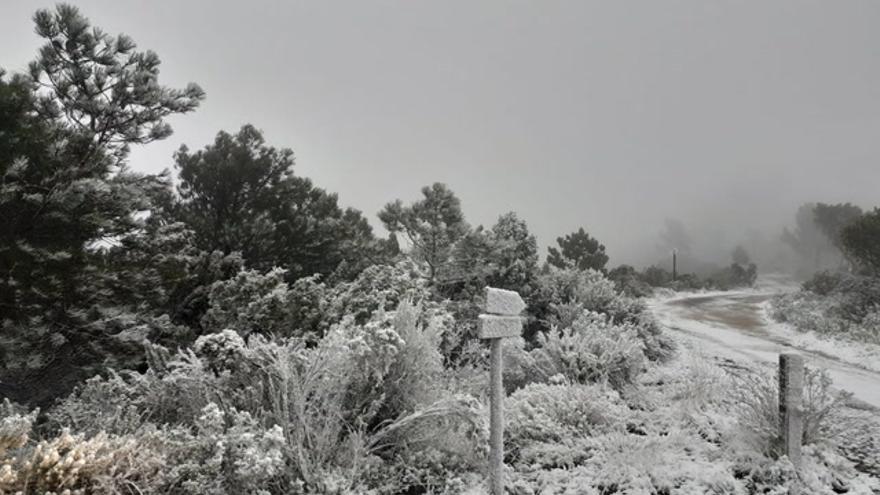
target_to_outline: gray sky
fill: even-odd
[[[774,233],[792,221],[797,204],[808,200],[880,206],[880,1],[816,1],[422,2],[154,1],[74,1],[98,27],[131,35],[142,49],[154,49],[163,61],[161,83],[178,87],[193,80],[204,88],[208,98],[196,113],[172,119],[173,137],[133,151],[133,168],[153,172],[172,167],[172,152],[182,143],[201,149],[221,129],[234,131],[248,121],[264,131],[269,144],[293,148],[297,158],[296,172],[339,194],[342,203],[362,210],[377,227],[376,213],[388,200],[417,198],[421,186],[442,180],[458,194],[471,224],[490,224],[503,212],[513,210],[526,220],[542,245],[582,225],[606,244],[614,262],[632,261],[652,246],[665,217],[682,219],[697,243],[732,247],[750,226]],[[36,8],[53,5],[43,1],[3,0],[0,10],[0,67],[22,71],[40,44],[29,18]]]

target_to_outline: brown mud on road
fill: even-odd
[[[683,298],[669,301],[669,305],[681,308],[682,315],[690,319],[710,323],[716,323],[756,335],[766,335],[766,332],[762,330],[765,324],[760,315],[760,304],[773,296],[766,294],[748,294],[735,296],[723,295],[713,295]]]

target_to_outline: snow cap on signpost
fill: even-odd
[[[479,314],[479,338],[484,339],[493,339],[520,336],[522,329],[522,318],[518,316],[526,307],[525,303],[517,292],[489,287],[485,291],[485,304],[484,309],[488,314]]]

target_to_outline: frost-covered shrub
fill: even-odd
[[[379,311],[365,324],[356,324],[351,317],[332,328],[316,345],[306,345],[303,339],[268,339],[258,334],[244,338],[232,330],[201,336],[192,348],[172,353],[154,346],[148,348],[151,367],[146,373],[124,372],[90,380],[49,415],[53,425],[75,425],[81,431],[115,431],[135,435],[158,430],[164,436],[166,449],[162,451],[169,466],[164,484],[191,493],[244,493],[260,487],[274,493],[344,490],[363,491],[364,472],[377,463],[380,471],[395,472],[397,459],[419,458],[439,449],[450,461],[449,470],[463,464],[475,471],[482,458],[475,455],[486,442],[483,408],[472,398],[456,394],[446,386],[438,342],[447,320],[404,301],[396,311]]]
[[[387,465],[379,463],[373,463],[364,475],[366,485],[373,487],[371,492],[380,495],[396,495],[402,493],[427,493],[440,495],[485,494],[485,474],[481,472],[473,472],[472,463],[461,463],[447,452],[435,449],[431,449],[396,457]]]
[[[669,360],[675,355],[675,343],[669,336],[664,333],[662,328],[657,320],[646,309],[645,311],[636,318],[632,325],[636,333],[643,343],[643,351],[645,355],[650,361],[661,362]]]
[[[527,465],[539,464],[546,467],[575,464],[590,456],[590,452],[583,448],[587,443],[585,439],[600,432],[607,431],[621,422],[627,410],[615,391],[595,385],[541,384],[530,384],[514,393],[506,399],[505,407],[506,425],[506,454],[509,462],[521,462]]]
[[[601,273],[593,270],[582,270],[550,268],[539,279],[539,288],[530,300],[530,310],[534,313],[542,327],[540,332],[545,332],[554,326],[565,328],[571,325],[586,311],[605,314],[613,324],[632,325],[644,343],[644,353],[650,360],[662,360],[670,357],[675,349],[671,339],[663,334],[661,328],[651,315],[642,300],[624,296],[617,291],[615,284]]]
[[[876,309],[880,301],[880,278],[840,272],[820,272],[803,284],[803,290],[822,296],[832,296],[838,304],[836,310],[841,317],[854,321],[861,321],[866,314]]]
[[[352,318],[347,318],[331,330],[327,340],[344,346],[349,353],[351,370],[347,404],[361,419],[372,425],[392,419],[404,411],[411,410],[417,404],[430,402],[436,395],[436,387],[440,382],[443,371],[443,358],[439,351],[441,338],[448,322],[443,316],[424,315],[421,309],[408,301],[403,301],[396,311],[386,312],[381,310],[374,314],[371,320],[362,325],[356,324]],[[425,318],[429,320],[424,326],[419,321]]]
[[[865,427],[851,428],[843,415],[839,396],[833,393],[820,373],[811,371],[806,382],[805,402],[807,430],[820,431],[809,435],[816,439],[804,447],[804,467],[811,472],[798,474],[785,458],[774,459],[739,443],[746,434],[733,406],[744,400],[730,392],[733,384],[741,388],[728,371],[685,347],[679,360],[654,366],[639,378],[639,388],[628,388],[620,395],[612,389],[594,385],[573,384],[562,376],[553,377],[550,384],[529,384],[510,395],[506,401],[506,456],[510,492],[516,494],[610,493],[691,494],[789,493],[789,489],[799,488],[801,493],[873,493],[880,485],[880,479],[868,477],[875,445],[865,441]],[[771,422],[779,416],[775,404],[759,408]],[[765,402],[774,402],[777,392],[770,380]],[[748,394],[759,396],[762,390],[749,389]],[[849,433],[846,437],[834,429],[839,426]],[[774,424],[765,431],[779,431]]]
[[[615,283],[617,289],[627,296],[632,297],[650,297],[653,293],[653,287],[647,282],[643,278],[636,270],[635,268],[629,265],[621,265],[609,271],[607,277]]]
[[[27,443],[33,416],[9,416],[0,421],[0,493],[10,493],[20,490],[26,493],[181,493],[200,494],[257,493],[265,487],[276,483],[286,464],[285,451],[286,441],[280,426],[265,427],[248,413],[231,408],[226,412],[214,403],[209,403],[191,425],[165,426],[160,427],[147,423],[127,435],[115,435],[100,431],[94,434],[73,433],[65,427],[58,434],[41,441]],[[4,444],[13,449],[3,449]]]
[[[385,462],[372,462],[362,475],[362,479],[378,493],[460,493],[475,486],[482,486],[485,463],[488,453],[487,425],[485,421],[487,410],[470,398],[460,397],[453,402],[440,403],[425,409],[406,420],[399,422],[399,426],[377,436],[384,443],[397,445],[394,449],[380,448],[374,460],[381,459]],[[479,411],[478,416],[468,412],[466,418],[462,411]],[[460,419],[454,420],[457,414]]]
[[[670,271],[658,266],[652,266],[637,274],[639,281],[653,288],[666,288],[678,291],[691,291],[707,289],[722,290],[753,286],[757,278],[757,266],[753,263],[734,263],[725,267],[719,267],[710,264],[700,268],[697,273],[681,273],[677,274],[674,281]]]
[[[779,421],[778,378],[772,374],[753,373],[742,377],[735,382],[733,395],[738,422],[737,439],[743,441],[746,447],[769,458],[777,458],[782,455],[782,446]],[[845,433],[846,429],[855,425],[850,421],[846,421],[842,411],[851,394],[832,389],[832,382],[826,371],[806,368],[804,378],[803,415],[803,434],[802,443],[806,445],[820,443],[835,444],[839,436]]]
[[[263,488],[276,484],[286,465],[285,455],[286,441],[282,428],[277,424],[265,429],[250,413],[231,408],[226,412],[213,402],[203,408],[191,430],[177,428],[166,432],[165,446],[168,468],[165,477],[178,493],[202,494],[257,493]]]
[[[9,452],[20,448],[27,444],[33,423],[36,418],[37,411],[26,413],[15,408],[8,400],[4,399],[4,402],[0,406],[0,459],[3,459]]]
[[[540,469],[536,466],[522,467],[513,476],[511,491],[517,494],[565,494],[570,493],[589,494],[627,493],[642,494],[669,493],[693,494],[722,493],[737,493],[737,481],[728,470],[726,464],[711,458],[700,446],[699,439],[682,432],[675,432],[665,435],[634,435],[621,431],[614,430],[584,439],[578,463]]]
[[[34,441],[30,430],[36,413],[28,415],[9,415],[0,420],[0,493],[62,493],[77,494],[100,493],[150,493],[159,487],[162,478],[163,458],[161,452],[161,438],[156,435],[120,436],[108,435],[102,432],[90,437],[79,434],[71,434],[69,430],[62,430],[59,435],[40,441]]]
[[[570,327],[552,330],[538,337],[539,346],[530,352],[532,359],[530,372],[538,381],[547,381],[556,375],[561,375],[567,379],[577,383],[607,383],[619,389],[633,383],[645,364],[644,343],[640,338],[634,324],[613,324],[608,317],[597,313],[584,312]]]
[[[860,342],[880,343],[880,279],[843,273],[821,272],[808,281],[804,283],[803,290],[778,296],[772,300],[770,313],[772,317],[778,321],[789,323],[801,332],[813,331],[820,334],[832,335]]]
[[[348,318],[356,324],[364,324],[378,310],[391,311],[404,300],[412,300],[439,310],[444,305],[431,302],[430,293],[416,266],[407,260],[394,265],[374,265],[364,270],[352,281],[329,286],[319,280],[318,276],[300,278],[289,285],[285,280],[285,271],[278,268],[266,273],[249,270],[239,272],[234,278],[213,283],[210,291],[209,308],[201,320],[202,329],[209,334],[231,328],[244,336],[254,333],[287,337],[301,337],[315,343],[333,326]]]
[[[674,493],[693,494],[716,493],[734,493],[736,481],[724,464],[712,459],[696,436],[682,431],[675,431],[665,435],[635,435],[618,432],[610,433],[597,440],[602,446],[588,464],[595,472],[593,485],[602,493]]]
[[[672,280],[672,273],[661,267],[655,266],[651,266],[644,269],[640,277],[648,284],[653,287],[666,287]]]
[[[271,334],[283,336],[301,335],[301,330],[297,328],[299,322],[295,317],[297,307],[292,304],[290,290],[284,279],[285,271],[277,268],[265,274],[252,270],[241,271],[232,279],[215,282],[211,288],[209,298],[210,306],[200,322],[206,333],[218,332],[227,329],[233,329],[245,336],[252,333]]]
[[[841,272],[822,271],[815,274],[801,285],[804,290],[812,292],[821,296],[827,296],[838,290],[847,275]]]
[[[809,292],[794,292],[777,296],[772,300],[770,314],[777,321],[790,324],[800,331],[813,331],[823,334],[830,334],[845,335],[849,323],[839,318],[829,317],[834,302],[829,298],[821,297]]]
[[[76,432],[88,435],[95,435],[103,431],[113,434],[123,434],[135,432],[143,426],[148,410],[144,402],[150,398],[146,391],[147,380],[138,380],[139,374],[110,372],[106,377],[96,376],[88,380],[76,389],[73,394],[61,401],[54,407],[48,411],[48,422],[51,429],[56,431],[66,427]]]
[[[792,493],[828,494],[835,493],[858,493],[870,494],[880,492],[880,480],[856,471],[851,463],[846,460],[831,447],[822,445],[805,445],[802,451],[802,465],[798,470],[786,457],[770,461],[765,458],[744,460],[740,459],[734,467],[738,475],[743,480],[747,493],[761,493],[781,495]]]
[[[665,284],[663,286],[675,291],[693,291],[706,289],[708,285],[706,281],[702,280],[697,274],[692,273],[678,274],[676,279]]]
[[[837,448],[844,457],[854,463],[854,467],[859,471],[880,478],[880,419],[871,411],[861,411],[849,409],[844,414],[842,423],[843,427],[839,428],[835,425],[837,441]]]
[[[605,277],[601,272],[594,270],[585,270],[548,268],[547,272],[542,274],[539,279],[539,286],[535,299],[551,308],[564,304],[579,304],[583,309],[607,314],[617,321],[622,321],[637,316],[640,311],[638,306],[630,303],[618,293],[613,282]],[[550,317],[559,317],[551,312]]]
[[[751,263],[743,265],[734,263],[729,266],[717,271],[707,278],[706,285],[714,289],[723,290],[728,290],[736,288],[747,287],[753,286],[757,278],[757,268],[755,264]]]
[[[245,341],[238,333],[232,330],[227,329],[220,332],[203,336],[197,339],[193,347],[193,352],[206,363],[208,367],[218,372],[224,370],[232,370],[240,364],[246,362],[246,355],[247,349]]]
[[[356,323],[365,323],[376,310],[393,310],[399,303],[408,300],[418,303],[427,303],[430,299],[430,293],[425,279],[416,264],[409,260],[405,260],[393,265],[374,265],[361,272],[355,280],[337,285],[328,296],[327,319],[335,323],[347,316],[352,317]]]
[[[674,392],[671,398],[679,403],[686,414],[698,413],[713,405],[717,405],[728,392],[730,384],[730,377],[714,363],[700,356],[688,355],[688,359],[683,359],[684,367],[670,386]]]

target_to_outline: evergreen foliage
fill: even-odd
[[[143,144],[167,137],[171,131],[165,117],[195,110],[204,95],[194,83],[181,90],[165,88],[158,83],[159,59],[153,52],[137,52],[135,42],[123,35],[113,37],[94,27],[73,6],[59,5],[54,11],[40,10],[34,16],[37,34],[46,40],[28,73],[0,82],[0,115],[4,136],[0,151],[0,302],[4,316],[2,324],[5,356],[0,374],[0,382],[13,384],[11,394],[19,398],[29,390],[40,390],[28,399],[44,400],[99,368],[129,344],[112,337],[130,327],[148,323],[113,306],[103,285],[106,278],[101,248],[111,246],[143,228],[143,212],[151,210],[151,197],[167,186],[167,177],[137,174],[126,170],[125,161],[130,145]]]
[[[314,186],[309,179],[293,175],[293,152],[289,149],[279,149],[267,145],[260,131],[250,125],[244,125],[235,136],[221,130],[213,143],[193,153],[184,145],[175,155],[180,181],[178,189],[181,200],[176,209],[179,217],[195,232],[199,248],[209,252],[217,250],[227,254],[239,252],[249,268],[266,271],[276,266],[285,269],[288,281],[316,274],[329,275],[340,269],[346,278],[355,275],[368,264],[376,248],[370,225],[357,210],[339,208],[337,196]]]
[[[585,232],[582,227],[578,231],[556,239],[559,249],[550,246],[547,262],[558,268],[564,268],[570,266],[581,269],[603,270],[609,258],[605,251],[605,246]]]
[[[876,208],[873,212],[867,213],[851,223],[841,230],[840,238],[844,250],[858,267],[873,275],[880,275],[880,208]]]
[[[393,233],[404,233],[411,247],[410,255],[427,266],[427,276],[429,283],[433,285],[447,277],[448,266],[454,246],[470,232],[470,227],[466,222],[461,208],[460,201],[448,187],[441,183],[437,183],[422,188],[423,199],[406,206],[399,200],[387,204],[378,215],[386,228]]]

